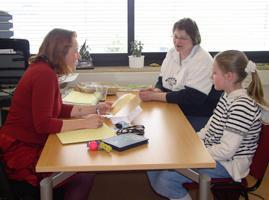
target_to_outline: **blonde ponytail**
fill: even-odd
[[[248,87],[247,86],[247,91],[248,95],[252,98],[258,103],[263,105],[268,106],[268,103],[265,101],[264,96],[263,88],[261,82],[261,81],[258,75],[257,71],[251,73],[252,79],[252,80]]]

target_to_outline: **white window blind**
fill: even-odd
[[[21,38],[28,39],[30,42],[31,53],[37,53],[39,47],[43,39],[48,32],[54,28],[63,28],[76,31],[78,35],[78,40],[81,46],[86,39],[92,53],[127,53],[127,0],[45,0],[9,0],[7,1],[1,1],[1,5],[0,9],[7,12],[13,16],[13,24],[14,38]]]
[[[144,52],[159,52],[166,51],[173,46],[172,39],[171,37],[173,24],[180,19],[186,17],[192,18],[196,21],[201,33],[202,41],[201,45],[209,51],[220,51],[230,49],[236,49],[244,51],[269,51],[269,0],[263,0],[191,0],[135,0],[135,38],[142,41],[144,44]]]

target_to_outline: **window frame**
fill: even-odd
[[[135,26],[134,28],[135,20],[135,16],[134,18],[135,12],[135,0],[128,0],[128,13],[128,53],[122,54],[92,54],[95,67],[96,66],[128,66],[128,55],[130,55],[130,42],[134,40],[135,36],[134,31],[135,33]],[[269,51],[245,51],[245,52],[249,59],[257,63],[269,63]],[[165,57],[166,53],[164,52],[148,52],[146,53],[141,53],[146,56],[145,57],[145,65],[149,65],[151,63],[155,63],[162,64],[162,62]],[[213,56],[215,55],[219,52],[214,51],[210,52],[209,53]]]
[[[128,53],[91,53],[91,55],[93,59],[93,63],[95,67],[106,66],[128,66],[128,57],[130,54],[130,42],[134,40],[135,38],[135,0],[127,0],[127,17],[126,15],[128,22],[127,29],[127,34]],[[267,51],[249,51],[245,52],[249,59],[257,63],[269,63],[269,50]],[[165,58],[166,52],[142,52],[142,53],[145,57],[145,66],[149,65],[151,63],[157,63],[161,65],[164,58]],[[215,55],[219,52],[211,51],[213,52],[208,52],[213,56]]]
[[[128,6],[127,16],[128,18],[128,53],[124,53],[118,54],[120,53],[108,54],[92,54],[94,64],[96,67],[101,66],[128,66],[128,55],[130,55],[130,42],[134,40],[135,36],[135,16],[134,18],[135,12],[135,0],[128,0],[127,6]],[[269,51],[249,51],[245,52],[249,59],[257,63],[269,63]],[[141,53],[146,56],[145,57],[145,66],[149,65],[151,63],[155,63],[162,64],[162,62],[165,57],[166,53],[164,52],[148,52],[146,53]],[[219,52],[211,51],[213,52],[208,52],[213,56],[215,55]]]

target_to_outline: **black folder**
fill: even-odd
[[[148,143],[148,138],[143,137],[145,136],[138,135],[131,133],[125,133],[127,134],[123,134],[111,137],[103,140],[105,143],[109,145],[114,149],[118,151],[121,151],[147,143]]]

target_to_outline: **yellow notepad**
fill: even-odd
[[[85,142],[93,140],[100,140],[108,138],[116,135],[115,131],[104,123],[102,127],[95,129],[86,129],[71,131],[58,133],[57,135],[59,139],[62,144],[67,144],[76,143]]]
[[[94,94],[84,93],[76,91],[71,91],[70,93],[63,98],[64,103],[77,104],[83,104],[96,105],[98,102],[98,97]]]

